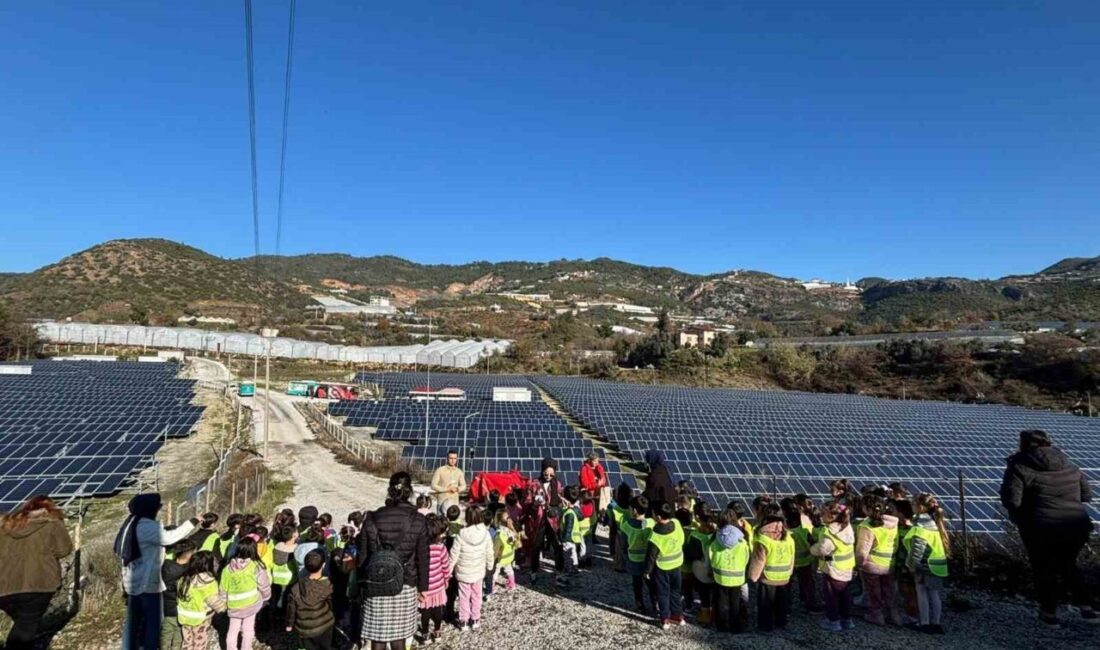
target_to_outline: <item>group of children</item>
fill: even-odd
[[[805,610],[824,614],[819,626],[831,632],[853,629],[853,595],[859,594],[866,608],[865,621],[877,625],[905,625],[924,633],[942,634],[942,593],[948,572],[949,541],[943,509],[932,494],[909,495],[902,485],[868,486],[855,493],[845,479],[832,483],[832,499],[820,506],[802,493],[776,501],[764,495],[753,500],[751,523],[741,503],[734,500],[720,512],[697,500],[687,484],[681,483],[676,503],[653,503],[622,489],[608,509],[609,523],[615,531],[615,563],[632,576],[635,605],[641,613],[647,611],[644,595],[647,591],[662,629],[685,624],[685,613],[699,605],[696,623],[732,633],[747,630],[750,593],[755,592],[758,632],[768,632],[786,627],[795,588]]]
[[[352,513],[339,532],[332,528],[332,517],[308,505],[296,515],[288,509],[277,513],[269,529],[260,514],[230,514],[223,532],[216,531],[219,516],[213,512],[203,515],[198,532],[169,548],[161,574],[166,587],[160,649],[207,650],[214,627],[226,631],[226,650],[251,649],[260,617],[273,629],[279,625],[296,634],[298,647],[308,650],[332,648],[334,631],[354,614],[349,602],[357,587],[355,538],[362,521],[361,513]]]

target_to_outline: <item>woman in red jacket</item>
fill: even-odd
[[[599,457],[595,451],[590,451],[587,456],[585,462],[581,467],[579,475],[579,484],[582,490],[581,509],[581,515],[591,521],[585,539],[588,554],[581,562],[582,566],[591,566],[591,551],[594,547],[596,529],[599,513],[600,495],[602,488],[607,487],[609,483],[606,471],[600,464]]]

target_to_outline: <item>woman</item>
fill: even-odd
[[[564,559],[561,553],[561,544],[556,533],[560,504],[560,498],[563,488],[556,476],[557,460],[547,457],[541,463],[541,473],[539,478],[530,480],[525,491],[524,508],[524,524],[528,548],[527,555],[530,559],[531,580],[533,584],[540,570],[542,553],[553,552],[556,571],[561,572],[564,567]]]
[[[5,648],[11,650],[30,649],[52,598],[60,588],[62,575],[59,560],[73,552],[73,544],[63,522],[63,514],[48,496],[34,496],[12,513],[4,517],[0,526],[0,609],[11,617],[14,624],[8,636]]]
[[[675,505],[677,498],[677,493],[675,489],[672,473],[668,466],[663,452],[656,450],[648,450],[645,455],[646,462],[649,467],[649,473],[645,482],[646,486],[643,494],[648,500],[652,508],[662,503],[669,503]]]
[[[156,648],[159,644],[162,610],[162,594],[165,589],[161,576],[165,547],[173,545],[189,536],[198,525],[198,519],[193,519],[170,531],[166,531],[156,518],[161,506],[161,496],[157,493],[137,494],[129,503],[130,515],[119,530],[114,543],[114,551],[121,561],[123,589],[127,597],[127,614],[122,646],[126,650],[135,650],[140,647]]]
[[[362,611],[363,626],[362,639],[369,643],[372,650],[405,650],[407,640],[415,633],[418,621],[418,595],[428,591],[430,562],[427,521],[409,500],[413,493],[411,477],[406,471],[391,475],[385,506],[373,512],[365,519],[358,543],[360,551],[359,555],[364,574],[372,554],[383,548],[393,549],[400,557],[405,570],[403,587],[398,595],[364,597]]]
[[[1017,525],[1032,566],[1042,622],[1053,627],[1059,626],[1056,612],[1058,601],[1058,576],[1062,577],[1073,604],[1079,606],[1082,618],[1096,620],[1087,587],[1077,566],[1077,558],[1092,532],[1092,524],[1083,504],[1091,500],[1090,488],[1086,478],[1061,450],[1053,446],[1050,436],[1042,430],[1028,430],[1020,432],[1018,452],[1009,457],[1000,492],[1001,501],[1013,522]]]

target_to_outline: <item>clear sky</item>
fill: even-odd
[[[703,273],[746,267],[799,277],[963,275],[980,278],[1036,271],[1064,257],[1100,255],[1100,2],[921,1],[599,2],[349,2],[301,0],[298,5],[290,122],[283,253],[395,254],[422,262],[610,257]],[[231,0],[135,0],[98,3],[73,0],[6,0],[0,4],[0,271],[27,271],[110,238],[155,236],[175,239],[230,258],[253,253],[242,5]],[[273,251],[288,1],[255,0],[255,45],[263,252]]]

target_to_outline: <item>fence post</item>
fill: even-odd
[[[236,482],[234,481],[231,486],[231,492],[230,513],[236,512]]]
[[[213,479],[207,481],[207,486],[205,492],[205,511],[208,512],[210,511],[210,502],[211,482]]]
[[[959,493],[960,512],[963,540],[964,572],[968,574],[971,569],[970,547],[968,533],[968,526],[966,508],[965,487],[964,474],[961,467],[958,471]]]

